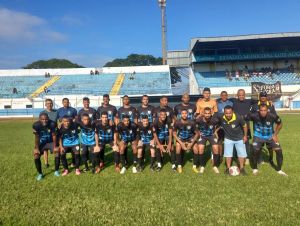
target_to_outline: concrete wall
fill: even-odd
[[[143,66],[125,67],[103,67],[103,73],[133,73],[134,71],[137,73],[157,72],[169,72],[169,65],[159,65],[157,66]]]

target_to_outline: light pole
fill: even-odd
[[[165,17],[166,9],[166,0],[158,0],[159,5],[161,9],[161,21],[162,39],[162,64],[165,65],[167,64],[167,53],[166,36],[166,15]]]

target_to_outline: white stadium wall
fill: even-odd
[[[91,70],[95,71],[95,69],[99,70],[97,69],[99,68],[68,68],[64,69],[25,69],[5,70],[0,70],[0,76],[38,76],[45,75],[45,73],[50,73],[50,75],[72,75],[89,74]]]

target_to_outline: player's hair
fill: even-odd
[[[160,101],[161,100],[165,98],[168,99],[167,96],[164,95],[160,97]]]
[[[86,113],[83,113],[81,116],[81,118],[86,117],[90,118],[88,117],[90,116]]]
[[[129,115],[125,114],[127,115],[124,115],[122,119],[126,119],[124,118],[130,119]]]
[[[142,117],[140,118],[144,119],[148,119],[148,116],[146,115],[142,115]]]
[[[182,109],[181,112],[185,111],[188,112],[188,110],[186,109]]]
[[[148,95],[144,94],[146,95],[143,95],[141,99],[145,98],[143,97],[148,97],[149,99]]]
[[[221,95],[224,94],[228,94],[227,91],[223,91],[222,90]]]
[[[245,92],[245,90],[244,89],[240,89],[236,92],[238,93],[242,91]]]
[[[224,111],[227,110],[233,110],[233,107],[229,105],[227,105],[224,107]]]
[[[261,104],[260,106],[259,104],[259,109],[263,108],[267,108],[269,107],[265,104]]]
[[[69,99],[65,97],[65,98],[62,99],[62,102],[66,100],[70,101],[69,100]]]
[[[39,118],[42,118],[40,117],[44,116],[48,118],[49,118],[48,114],[44,112],[43,112],[39,114]]]
[[[52,99],[47,98],[45,101],[45,102],[49,102],[53,103]]]
[[[109,98],[109,94],[104,94],[103,97],[104,99],[105,97]]]
[[[211,113],[211,108],[207,107],[206,108],[205,106],[204,111],[210,111]]]
[[[129,98],[129,96],[128,95],[124,95],[122,98],[122,99],[126,97]]]
[[[70,120],[70,117],[65,115],[65,116],[62,117],[62,121],[63,120],[65,119]]]
[[[167,113],[166,109],[160,109],[159,113],[160,112],[161,113],[162,112]]]
[[[85,97],[84,96],[83,101],[89,101],[91,100],[87,97]]]
[[[103,111],[101,114],[102,117],[104,115],[108,116],[108,115],[107,111]]]

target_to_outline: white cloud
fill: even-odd
[[[79,26],[83,25],[83,21],[78,17],[73,16],[69,15],[65,15],[61,18],[61,22],[69,26]]]
[[[37,40],[58,42],[63,41],[67,39],[66,35],[59,32],[53,30],[48,27],[47,21],[42,18],[22,12],[15,11],[4,8],[0,8],[0,39],[10,41],[33,41]]]

